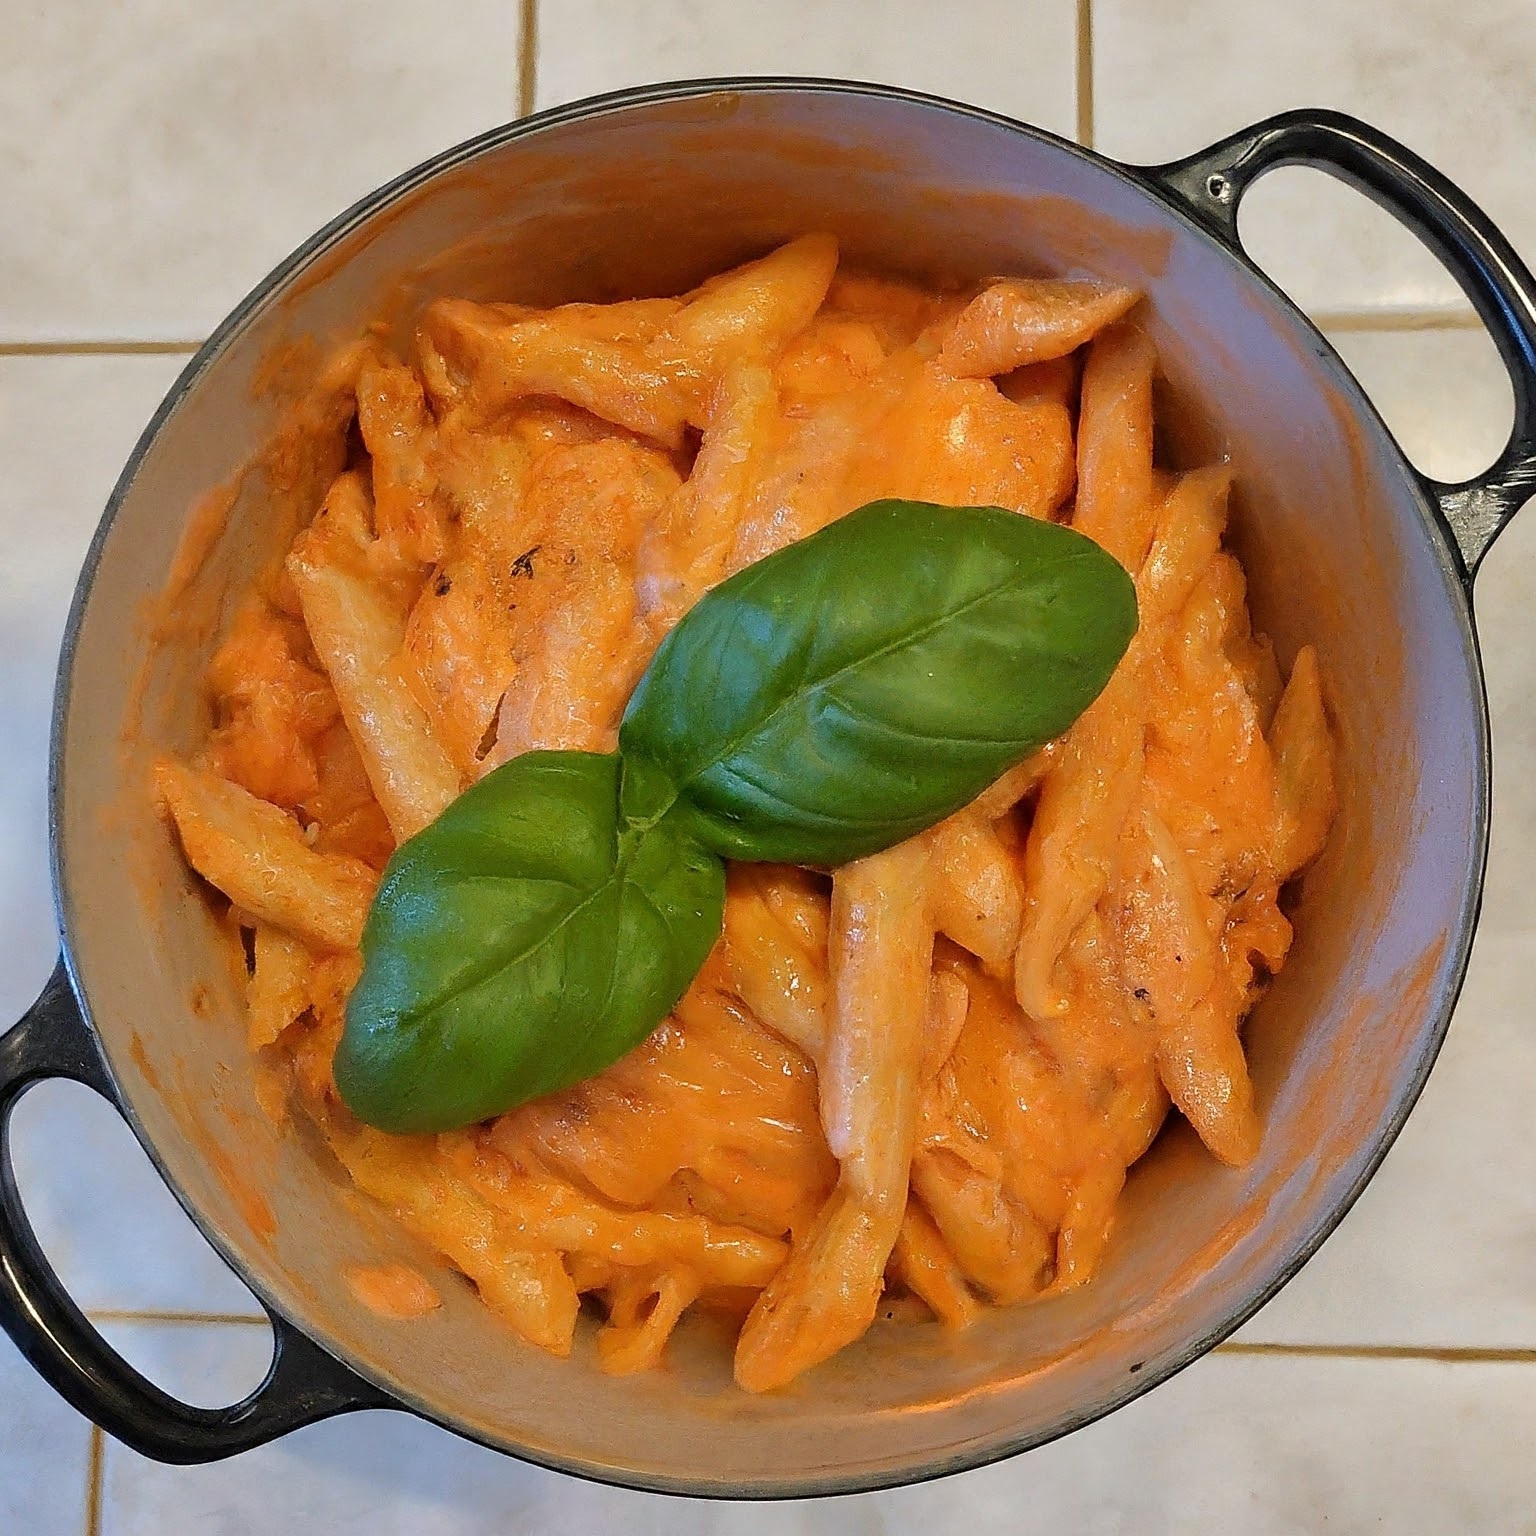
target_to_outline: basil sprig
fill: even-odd
[[[496,769],[396,852],[384,874],[362,940],[364,971],[351,996],[334,1070],[341,1096],[361,1119],[392,1132],[444,1130],[475,1122],[597,1073],[644,1039],[684,992],[721,931],[725,857],[832,866],[900,842],[964,805],[1005,770],[1068,727],[1106,684],[1136,628],[1135,590],[1127,573],[1093,542],[1065,528],[994,508],[956,508],[890,500],[872,504],[740,572],[701,599],[663,643],[630,700],[615,754],[535,751]]]

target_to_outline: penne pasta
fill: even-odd
[[[1231,474],[1224,466],[1186,472],[1175,480],[1158,511],[1154,541],[1143,565],[1136,574],[1140,625],[1151,632],[1178,615],[1218,553],[1226,523]]]
[[[961,977],[950,971],[936,971],[930,978],[919,1069],[921,1080],[926,1085],[937,1076],[951,1056],[965,1023],[969,1007],[969,991]]]
[[[238,607],[231,628],[209,664],[208,685],[218,700],[218,720],[209,743],[213,766],[257,797],[290,808],[300,807],[319,792],[321,739],[338,717],[335,695],[325,678],[309,664],[303,627],[265,601],[254,597]]]
[[[709,389],[731,366],[770,359],[809,324],[823,302],[837,266],[837,242],[828,234],[810,234],[788,243],[764,257],[711,279],[691,296],[649,345],[651,355],[668,360],[679,375],[691,382],[700,405],[707,405]]]
[[[944,330],[939,356],[940,365],[955,378],[982,378],[1007,373],[1024,366],[1049,362],[1066,356],[1093,339],[1102,329],[1121,319],[1140,298],[1136,290],[1052,279],[1006,279],[989,284]]]
[[[1098,542],[1135,575],[1151,540],[1158,506],[1153,477],[1152,386],[1155,357],[1150,341],[1141,331],[1119,325],[1100,334],[1089,348],[1083,376],[1077,446],[1078,491],[1073,526]]]
[[[634,570],[642,529],[650,525],[678,488],[678,477],[667,461],[650,449],[628,443],[606,441],[550,448],[536,463],[524,497],[525,537],[535,540],[518,560],[525,574],[517,583],[513,629],[519,660],[500,702],[494,741],[477,770],[482,773],[525,751],[540,749],[611,750],[622,708],[656,643],[639,620]]]
[[[1057,404],[1075,417],[1080,399],[1082,366],[1080,354],[1075,353],[1049,361],[1030,364],[997,378],[997,386],[1005,397],[1020,404],[1042,403],[1047,402]]]
[[[980,1306],[969,1288],[964,1275],[934,1223],[918,1201],[909,1201],[893,1253],[892,1266],[895,1276],[905,1287],[924,1301],[939,1321],[952,1330],[967,1327],[980,1316]]]
[[[1015,985],[1019,1003],[1033,1017],[1042,1018],[1065,1013],[1071,1001],[1056,981],[1056,966],[1072,935],[1101,899],[1114,871],[1121,828],[1138,792],[1143,770],[1144,729],[1134,662],[1138,646],[1136,642],[1104,691],[1062,738],[1061,760],[1043,783],[1025,852],[1020,942],[1015,954]]]
[[[328,530],[301,535],[288,559],[287,571],[298,593],[307,628],[329,678],[376,795],[398,842],[432,822],[463,787],[457,770],[434,736],[427,716],[405,682],[398,663],[405,630],[403,615],[380,582],[345,562],[347,552],[366,560],[369,549],[354,536],[338,542]],[[357,498],[355,477],[348,474],[333,488],[321,515]]]
[[[309,1006],[309,984],[313,958],[307,947],[290,933],[264,922],[256,922],[252,938],[253,962],[247,991],[248,1045],[254,1052],[273,1046]]]
[[[930,1212],[944,1243],[968,1280],[999,1304],[1024,1300],[1044,1289],[1054,1256],[1050,1234],[1043,1224],[1004,1191],[1000,1178],[976,1168],[948,1147],[924,1145],[916,1155],[912,1169],[912,1188]]]
[[[1060,756],[1060,741],[1047,744],[1029,758],[1003,774],[999,779],[980,794],[968,809],[972,814],[993,823],[1014,809],[1025,797],[1038,788]]]
[[[1004,396],[989,379],[952,379],[932,365],[918,365],[916,348],[895,357],[885,370],[890,402],[878,424],[860,443],[846,494],[854,505],[884,497],[910,498],[952,505],[996,505],[1034,517],[1051,517],[1072,495],[1075,476],[1071,419],[1066,406],[1047,400],[1016,402]]]
[[[1249,1162],[1257,1151],[1260,1132],[1247,1065],[1238,1031],[1241,1000],[1230,994],[1219,978],[1210,992],[1188,1011],[1159,1026],[1156,1060],[1159,1074],[1174,1103],[1194,1127],[1209,1150],[1224,1162],[1237,1167]]]
[[[775,913],[751,869],[733,870],[729,876],[724,931],[725,970],[736,993],[763,1023],[804,1052],[814,1062],[821,1061],[826,1047],[831,1000],[824,939],[820,946],[806,945]]]
[[[778,1387],[858,1337],[873,1320],[887,1263],[902,1225],[915,1137],[932,931],[927,908],[928,852],[919,839],[847,866],[834,876],[832,918],[834,1012],[820,1081],[821,1115],[828,1145],[841,1167],[837,1186],[817,1222],[763,1291],[743,1327],[736,1351],[736,1382],[751,1391]]]
[[[1006,277],[957,293],[842,267],[834,237],[812,233],[671,297],[555,306],[437,298],[401,357],[372,335],[337,359],[273,471],[314,514],[238,602],[205,677],[213,727],[195,764],[158,763],[155,785],[191,867],[233,903],[221,926],[248,941],[247,1044],[260,1058],[260,1100],[274,1116],[307,1116],[361,1196],[471,1283],[487,1307],[528,1343],[620,1376],[656,1367],[692,1310],[737,1329],[735,1380],[750,1392],[777,1390],[856,1340],[878,1318],[964,1329],[984,1311],[1087,1285],[1106,1260],[1128,1174],[1175,1107],[1223,1163],[1251,1160],[1261,1132],[1241,1031],[1294,943],[1287,883],[1319,856],[1339,806],[1324,680],[1316,651],[1303,645],[1286,679],[1250,616],[1243,567],[1224,543],[1235,475],[1225,464],[1174,472],[1155,459],[1153,349],[1130,289],[1067,279]],[[606,1071],[478,1125],[435,1136],[388,1136],[353,1119],[333,1076],[371,897],[391,854],[483,775],[530,749],[613,750],[626,700],[657,646],[699,597],[744,567],[882,496],[987,506],[1069,523],[1119,559],[1135,581],[1140,628],[1105,689],[1072,726],[927,832],[835,871],[731,863],[720,942],[665,1021]]]
[[[1321,687],[1317,652],[1306,646],[1298,654],[1274,717],[1270,738],[1276,766],[1276,831],[1274,862],[1276,873],[1282,881],[1308,865],[1319,853],[1337,809],[1330,744]]]
[[[875,332],[887,357],[916,344],[927,334],[932,334],[965,307],[965,300],[958,295],[932,292],[899,278],[842,267],[836,274],[828,290],[825,313],[839,320],[854,320],[869,326]]]
[[[537,657],[526,660],[513,675],[503,695],[497,715],[495,744],[484,760],[485,771],[526,751],[566,749],[612,751],[622,710],[649,657],[650,646],[639,624],[633,581],[622,571],[607,565],[591,575],[580,596],[560,605],[543,623]]]
[[[863,387],[878,374],[888,356],[879,331],[868,321],[839,316],[824,310],[804,330],[785,345],[771,371],[786,421],[798,420],[829,399]]]
[[[722,578],[752,489],[779,428],[779,400],[772,372],[761,362],[743,362],[728,369],[717,388],[692,472],[641,539],[638,578],[641,607],[658,638],[671,628],[694,601]]]
[[[933,916],[938,931],[976,956],[990,969],[1006,971],[1019,943],[1023,896],[1016,862],[988,819],[969,810],[956,814],[930,832],[933,867]]]
[[[175,825],[189,864],[206,880],[225,894],[243,913],[324,949],[353,949],[357,946],[376,880],[375,872],[358,860],[316,852],[307,845],[296,821],[283,811],[218,776],[162,759],[155,767],[156,788]]]
[[[1073,1187],[1069,1207],[1062,1221],[1057,1241],[1056,1277],[1053,1286],[1056,1291],[1071,1289],[1086,1283],[1096,1273],[1110,1239],[1116,1204],[1125,1183],[1126,1165],[1119,1156],[1103,1155],[1091,1162]]]
[[[421,703],[459,777],[473,778],[493,740],[502,699],[517,673],[520,634],[510,609],[508,567],[474,553],[452,556],[425,585],[410,614],[402,641],[401,670],[410,693]]]
[[[402,366],[369,365],[362,370],[357,385],[358,426],[372,461],[372,489],[377,536],[400,560],[432,565],[442,558],[446,548],[446,528],[437,500],[437,478],[433,462],[434,434],[422,385],[413,371]]]
[[[439,300],[424,315],[423,330],[439,356],[457,359],[463,381],[456,398],[471,404],[479,420],[490,420],[516,402],[539,396],[554,396],[669,449],[680,449],[689,414],[689,397],[672,370],[652,360],[640,336],[592,336],[581,305],[508,321],[483,306],[459,300]]]
[[[1114,930],[1121,949],[1123,974],[1134,1008],[1150,1021],[1154,1031],[1167,1021],[1187,1015],[1214,986],[1220,957],[1213,931],[1222,916],[1216,903],[1198,889],[1188,861],[1154,810],[1143,799],[1125,820],[1118,845],[1119,878],[1114,893]]]
[[[629,1375],[655,1367],[667,1341],[687,1307],[698,1297],[700,1290],[699,1279],[685,1268],[652,1275],[637,1274],[620,1277],[603,1288],[608,1294],[610,1308],[607,1323],[598,1333],[596,1345],[600,1368],[609,1375]]]

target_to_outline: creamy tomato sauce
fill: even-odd
[[[812,235],[678,297],[544,310],[446,299],[427,309],[410,356],[362,343],[342,365],[353,449],[281,564],[238,608],[206,678],[217,721],[197,761],[160,765],[159,788],[192,864],[228,897],[249,949],[251,1048],[289,1073],[292,1105],[315,1122],[357,1186],[474,1283],[483,1301],[526,1340],[562,1355],[571,1350],[582,1296],[598,1303],[598,1363],[616,1373],[653,1366],[680,1317],[696,1303],[741,1320],[735,1375],[751,1391],[779,1386],[858,1337],[881,1309],[963,1327],[981,1310],[1087,1283],[1106,1252],[1125,1175],[1176,1105],[1219,1159],[1241,1164],[1259,1144],[1240,1026],[1292,941],[1281,893],[1322,846],[1333,811],[1332,756],[1316,654],[1305,649],[1286,671],[1248,620],[1243,569],[1222,544],[1231,475],[1220,465],[1176,475],[1154,461],[1153,350],[1136,323],[1136,294],[1092,284],[1005,279],[953,294],[841,269],[831,238]],[[439,1136],[393,1137],[355,1121],[337,1096],[331,1070],[372,887],[392,850],[494,766],[533,748],[611,749],[625,700],[656,646],[691,603],[727,574],[887,495],[1069,522],[1105,546],[1136,578],[1141,628],[1107,689],[1070,730],[950,819],[896,848],[834,871],[746,865],[730,870],[723,938],[676,1010],[643,1045],[597,1077],[484,1124]],[[350,1272],[361,1302],[389,1317],[421,1316],[438,1296],[413,1269]]]

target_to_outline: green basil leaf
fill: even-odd
[[[665,640],[632,697],[619,736],[623,755],[649,764],[647,799],[625,805],[636,816],[655,814],[657,775],[666,775],[701,842],[727,857],[832,865],[891,846],[966,804],[1000,773],[1067,728],[1101,691],[1136,630],[1136,601],[1130,576],[1091,540],[1066,528],[995,508],[952,508],[885,500],[871,504],[740,572],[703,597]]]
[[[334,1063],[338,1090],[358,1118],[390,1132],[423,1132],[461,1127],[593,1075],[644,1039],[685,991],[721,931],[725,875],[720,860],[697,844],[674,813],[642,826],[621,826],[618,812],[621,765],[616,755],[535,751],[508,762],[456,799],[434,823],[399,848],[385,871],[362,937],[364,969],[348,1003],[345,1029]]]

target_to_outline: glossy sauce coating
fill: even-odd
[[[483,1301],[525,1339],[562,1355],[571,1349],[582,1295],[599,1302],[598,1363],[616,1373],[653,1366],[681,1315],[697,1303],[740,1319],[736,1380],[751,1391],[777,1388],[856,1338],[897,1295],[944,1324],[1090,1280],[1109,1242],[1123,1180],[1175,1104],[1220,1159],[1241,1164],[1259,1141],[1239,1026],[1292,941],[1281,892],[1320,849],[1333,814],[1332,755],[1317,656],[1303,649],[1284,679],[1269,644],[1251,632],[1241,565],[1221,547],[1231,478],[1221,465],[1175,475],[1153,462],[1152,348],[1134,324],[1136,294],[1085,283],[1007,279],[949,295],[839,268],[831,239],[810,235],[680,297],[546,310],[447,299],[428,308],[410,358],[360,345],[345,377],[359,444],[274,575],[239,605],[207,677],[216,724],[197,763],[160,765],[160,791],[191,863],[230,898],[249,942],[251,1048],[289,1071],[293,1095],[361,1190],[474,1282]],[[1142,627],[1107,689],[1070,730],[946,822],[895,848],[830,873],[759,865],[731,869],[722,941],[675,1011],[644,1044],[600,1076],[477,1127],[433,1137],[392,1137],[354,1121],[330,1078],[371,887],[393,848],[493,766],[534,747],[612,748],[626,698],[659,641],[696,598],[729,573],[883,495],[1003,508],[1071,523],[1107,547],[1136,578]],[[408,1317],[426,1291],[373,1274],[351,1277],[364,1305]]]

